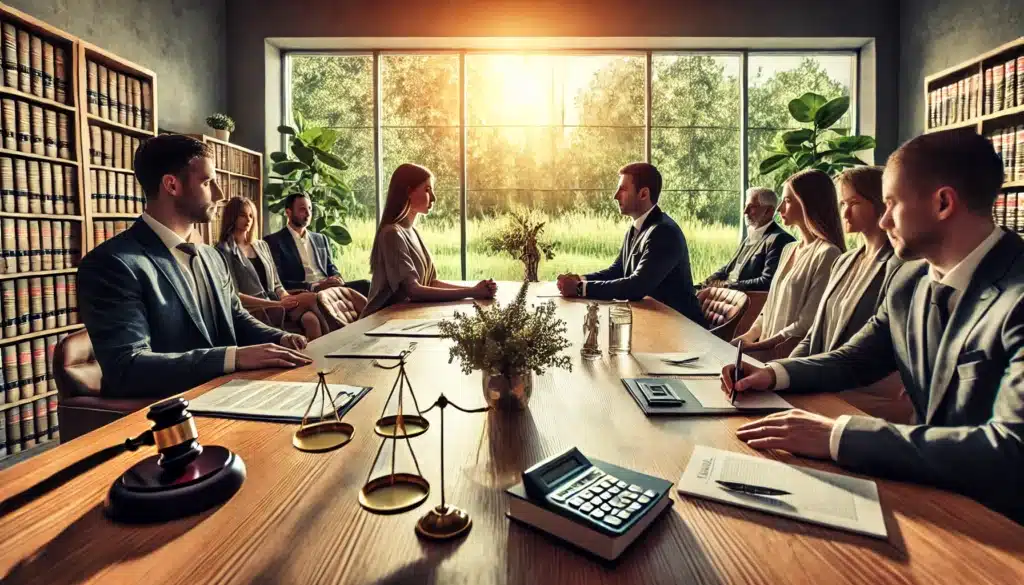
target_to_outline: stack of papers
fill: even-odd
[[[398,359],[403,352],[415,350],[417,342],[399,338],[370,338],[363,336],[353,336],[343,341],[341,345],[325,355],[325,357],[332,358]]]
[[[423,337],[440,337],[440,332],[437,326],[442,319],[392,319],[367,332],[366,335],[373,336]]]
[[[876,483],[872,481],[783,463],[756,456],[746,455],[699,445],[695,449],[677,486],[678,492],[768,513],[884,539],[887,535]],[[790,493],[776,496],[756,495],[721,487],[720,481],[782,490]]]
[[[311,383],[252,380],[232,380],[190,401],[188,409],[194,414],[219,417],[278,422],[300,422],[315,394],[317,383]],[[331,384],[327,386],[332,395],[340,417],[352,407],[371,388]],[[320,418],[320,395],[309,413],[312,418]],[[324,412],[332,417],[329,399]]]

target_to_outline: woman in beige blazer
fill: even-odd
[[[810,329],[826,286],[833,263],[846,248],[840,224],[836,192],[832,180],[826,173],[816,170],[805,170],[791,177],[785,184],[782,203],[779,212],[784,224],[795,227],[800,238],[783,249],[779,266],[761,313],[748,331],[732,341],[735,346],[742,339],[745,350],[758,353],[758,357],[773,357],[783,347],[791,347],[804,337]]]

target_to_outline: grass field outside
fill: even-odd
[[[629,222],[627,218],[614,219],[585,214],[569,213],[550,220],[545,229],[545,236],[559,244],[554,261],[541,260],[539,280],[554,280],[558,274],[568,272],[587,273],[608,267],[619,252]],[[699,282],[730,259],[738,246],[739,230],[732,226],[680,223],[688,244],[692,273],[695,282]],[[469,219],[467,226],[468,247],[467,278],[471,280],[490,278],[509,281],[523,278],[523,266],[518,260],[486,250],[484,240],[496,220],[489,218]],[[460,247],[460,230],[457,223],[442,223],[427,217],[418,222],[417,228],[433,257],[440,279],[459,280],[461,276]],[[347,226],[354,240],[336,257],[336,263],[344,278],[351,280],[369,277],[369,256],[375,230],[373,220],[349,220]]]

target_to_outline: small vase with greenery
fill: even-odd
[[[215,137],[222,140],[227,141],[230,137],[230,133],[234,131],[235,127],[235,121],[229,116],[222,113],[214,113],[206,118],[206,122],[215,132]]]
[[[548,260],[554,259],[557,243],[543,240],[542,235],[546,220],[542,215],[524,209],[511,210],[496,233],[486,238],[485,243],[489,251],[508,254],[524,263],[524,278],[529,282],[537,282],[539,264],[542,256]]]
[[[876,142],[873,137],[864,135],[848,135],[848,130],[835,126],[850,108],[850,98],[846,95],[829,100],[820,94],[808,92],[798,98],[791,100],[788,107],[792,117],[802,128],[780,132],[776,138],[773,151],[759,164],[759,172],[761,176],[774,174],[775,189],[781,196],[781,189],[786,180],[798,172],[811,168],[821,170],[833,178],[846,168],[868,164],[856,156],[857,152],[875,148]]]
[[[559,354],[571,345],[566,337],[566,323],[555,316],[556,305],[550,301],[535,307],[527,307],[526,301],[529,282],[524,282],[513,302],[503,308],[497,303],[488,310],[474,303],[475,313],[465,314],[456,312],[451,320],[444,320],[439,325],[441,337],[452,340],[449,363],[459,358],[463,373],[468,374],[480,369],[483,374],[483,392],[488,405],[497,410],[521,410],[526,408],[532,393],[534,375],[541,375],[549,368],[573,369],[570,357]]]

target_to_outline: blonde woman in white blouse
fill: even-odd
[[[790,348],[807,334],[813,323],[834,262],[846,250],[838,210],[836,190],[831,178],[826,173],[816,170],[806,170],[795,175],[786,182],[779,212],[784,224],[796,228],[800,239],[784,247],[778,269],[761,313],[748,331],[732,341],[735,346],[742,339],[745,351],[762,352],[760,356],[771,356],[784,345]]]

